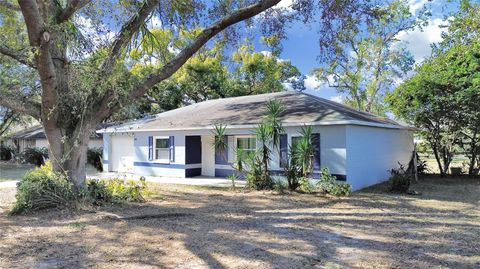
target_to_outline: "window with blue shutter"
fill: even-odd
[[[281,134],[280,137],[279,145],[280,155],[280,167],[286,167],[288,163],[288,145],[287,134]]]
[[[169,152],[170,162],[175,162],[175,138],[174,136],[170,136],[169,139],[169,147],[170,151]]]
[[[149,136],[148,139],[148,160],[151,161],[152,161],[154,157],[153,156],[153,136]]]

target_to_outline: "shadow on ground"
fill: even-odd
[[[479,200],[480,186],[478,180],[465,180],[461,182],[431,178],[427,178],[414,186],[422,196],[408,196],[389,194],[382,191],[383,185],[359,192],[350,197],[341,199],[297,194],[285,195],[257,192],[233,192],[164,185],[159,187],[160,196],[151,198],[148,203],[109,207],[93,212],[43,212],[30,216],[8,217],[0,215],[0,267],[69,268],[126,268],[312,268],[480,268],[480,221]],[[119,220],[111,216],[133,216],[143,214],[159,214],[158,218],[131,220]]]

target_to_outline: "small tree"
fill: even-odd
[[[304,125],[301,129],[300,133],[301,137],[297,144],[295,145],[294,150],[294,155],[292,156],[295,160],[296,163],[300,166],[301,176],[303,177],[307,177],[311,174],[313,170],[314,148],[311,139],[312,134],[313,130],[311,126]]]

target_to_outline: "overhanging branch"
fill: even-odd
[[[16,112],[26,114],[31,116],[40,121],[41,115],[41,105],[38,103],[28,99],[28,97],[20,96],[13,93],[19,87],[12,87],[6,91],[0,91],[0,105],[8,108]]]
[[[280,0],[262,0],[257,3],[244,8],[239,9],[224,17],[203,30],[200,34],[173,59],[162,67],[146,77],[128,96],[128,100],[135,100],[144,94],[156,84],[168,78],[172,75],[191,57],[205,44],[213,37],[228,27],[242,21],[250,18],[274,6],[280,2]],[[114,112],[119,109],[119,103],[116,101],[112,92],[107,92],[99,102],[99,110],[95,115],[96,118],[102,119],[110,115]],[[130,33],[130,37],[127,41],[129,42],[132,34],[134,33]]]
[[[26,65],[32,68],[36,68],[35,64],[25,55],[22,53],[14,50],[5,45],[1,44],[0,45],[0,54],[2,54],[11,58],[22,64]]]
[[[87,5],[87,4],[91,2],[91,0],[70,0],[65,8],[61,13],[58,18],[58,23],[61,23],[66,21],[70,19],[73,15],[76,12],[80,9]]]

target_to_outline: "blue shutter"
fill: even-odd
[[[175,141],[174,136],[170,136],[169,139],[169,158],[170,162],[175,162]]]
[[[224,136],[224,141],[227,146],[227,148],[223,151],[217,148],[215,148],[215,164],[228,164],[228,152],[230,147],[228,144],[228,136]],[[232,144],[231,146],[233,146]]]
[[[148,139],[148,157],[149,161],[152,161],[153,159],[153,136],[149,136]]]
[[[314,170],[319,170],[321,165],[320,164],[320,153],[321,155],[320,148],[320,134],[318,133],[313,133],[311,139],[314,150],[314,155],[313,166]]]
[[[280,167],[286,167],[286,166],[288,163],[288,145],[287,134],[281,134],[280,137],[279,145],[280,155]]]

